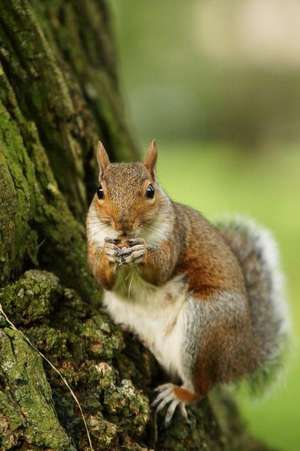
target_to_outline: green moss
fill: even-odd
[[[138,390],[134,387],[131,381],[127,380],[122,380],[120,386],[115,386],[113,385],[105,391],[103,404],[104,402],[105,409],[112,418],[118,417],[116,418],[121,427],[126,430],[130,430],[132,434],[139,435],[143,432],[150,417],[150,413],[149,400]]]
[[[121,351],[124,346],[123,336],[120,331],[116,330],[112,334],[111,328],[108,322],[100,315],[94,315],[91,319],[87,320],[83,325],[81,336],[88,339],[87,351],[91,358],[95,357],[107,359],[112,359],[116,352]]]
[[[29,324],[49,317],[59,299],[62,295],[62,289],[58,282],[58,278],[52,274],[41,271],[33,270],[25,273],[17,282],[6,287],[0,290],[0,300],[6,313],[13,319],[16,324]]]
[[[96,449],[100,449],[104,450],[109,449],[113,449],[110,447],[114,447],[114,443],[116,440],[119,432],[118,428],[115,424],[111,423],[104,418],[99,412],[95,415],[91,415],[89,418],[88,424],[91,434],[95,448]],[[81,442],[80,449],[83,449],[84,444]]]
[[[0,403],[1,420],[0,424],[5,433],[0,440],[1,449],[10,449],[10,445],[14,446],[25,442],[32,445],[57,450],[73,450],[70,440],[59,423],[53,405],[50,387],[45,376],[41,359],[29,346],[18,332],[2,328],[0,344],[0,372],[6,390],[1,392]]]
[[[1,174],[0,183],[0,201],[1,205],[0,218],[0,285],[4,284],[10,277],[12,273],[16,273],[21,270],[24,258],[28,258],[34,262],[37,262],[37,236],[35,232],[31,230],[29,224],[33,217],[35,205],[34,181],[32,171],[32,166],[23,149],[21,136],[18,129],[10,116],[1,100],[4,91],[7,95],[8,87],[3,74],[0,78],[0,145],[1,149],[0,158],[0,170]]]

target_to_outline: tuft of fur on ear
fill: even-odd
[[[104,146],[100,140],[98,143],[97,154],[97,159],[100,173],[99,176],[100,178],[104,172],[106,168],[110,163],[110,161],[107,153]]]
[[[149,171],[154,180],[155,178],[155,168],[158,154],[157,147],[155,140],[153,139],[150,144],[147,151],[146,156],[145,154],[144,164]]]

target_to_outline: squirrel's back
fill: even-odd
[[[177,239],[181,245],[181,254],[178,259],[177,272],[181,272],[187,274],[191,291],[196,295],[198,293],[202,300],[206,297],[206,290],[209,297],[211,293],[211,288],[222,291],[245,294],[245,287],[243,273],[237,257],[218,229],[197,211],[190,207],[177,203],[173,203],[177,220],[176,231],[179,235]]]

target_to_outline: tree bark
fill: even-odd
[[[148,449],[169,450],[260,450],[267,449],[248,435],[232,400],[220,391],[192,409],[191,424],[185,424],[177,414],[172,426],[166,431],[161,425],[161,418],[152,418],[150,406],[152,388],[162,380],[163,376],[154,359],[133,337],[120,331],[100,308],[101,292],[87,270],[84,222],[88,205],[96,185],[95,145],[99,137],[104,141],[112,159],[125,161],[137,158],[138,153],[127,126],[118,81],[110,12],[104,0],[51,1],[47,0],[0,0],[0,288],[0,301],[7,316],[57,368],[73,388],[84,412],[95,450],[137,450]],[[88,450],[89,444],[80,413],[68,389],[56,372],[44,361],[34,347],[0,315],[0,450]]]

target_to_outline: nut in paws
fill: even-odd
[[[121,264],[134,264],[143,263],[144,261],[145,256],[146,252],[146,247],[145,242],[144,240],[139,238],[140,239],[132,239],[128,240],[129,247],[126,247],[119,249],[119,253]]]

